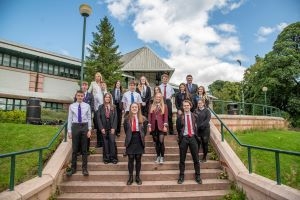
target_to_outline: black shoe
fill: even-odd
[[[179,178],[177,182],[178,184],[182,184],[184,181],[184,176],[179,176]]]
[[[195,181],[199,184],[202,184],[202,179],[201,181],[200,175],[196,175],[195,177]]]
[[[119,137],[120,137],[120,132],[117,131],[116,136]]]
[[[132,185],[133,181],[133,175],[129,175],[129,178],[127,182],[127,185]]]
[[[114,159],[112,161],[113,164],[117,164],[118,162],[118,160]]]
[[[103,159],[104,164],[107,164],[111,161],[109,159]]]
[[[89,176],[89,171],[88,173],[87,169],[83,169],[82,173],[84,177],[85,176]]]
[[[126,157],[127,155],[126,150],[123,154],[123,157]]]
[[[66,175],[69,177],[76,173],[76,169],[72,168],[70,169],[66,172]]]
[[[81,156],[81,152],[77,152],[77,156]]]
[[[142,181],[139,176],[136,176],[135,182],[136,180],[137,185],[142,185]]]

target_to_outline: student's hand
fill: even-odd
[[[114,134],[115,133],[115,129],[111,129],[111,134]]]
[[[163,128],[163,132],[167,132],[168,129],[165,125]]]
[[[91,136],[91,131],[90,129],[87,133],[87,138],[90,138]]]
[[[68,132],[68,138],[71,139],[72,139],[72,133],[70,132]]]
[[[101,133],[104,134],[105,134],[105,129],[101,129]]]
[[[152,130],[150,126],[148,126],[148,132],[151,132]]]
[[[182,113],[182,111],[180,110],[178,110],[178,115],[181,115]]]

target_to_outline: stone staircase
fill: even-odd
[[[168,135],[165,139],[165,160],[164,164],[157,164],[154,162],[156,155],[154,146],[151,135],[147,135],[145,139],[146,143],[146,148],[145,153],[142,158],[141,178],[143,182],[142,185],[138,185],[134,182],[130,187],[126,185],[128,177],[127,164],[127,157],[123,157],[124,147],[124,131],[118,139],[117,137],[118,154],[119,164],[104,164],[102,161],[102,148],[97,148],[96,153],[89,156],[88,164],[89,176],[85,178],[81,172],[81,157],[78,162],[77,173],[71,177],[63,176],[63,181],[59,186],[60,194],[57,199],[62,200],[79,200],[88,199],[92,200],[97,199],[148,199],[173,199],[203,199],[207,200],[214,199],[220,199],[229,192],[230,182],[227,180],[217,179],[222,171],[218,161],[209,160],[205,163],[201,163],[201,176],[203,184],[199,185],[194,180],[194,172],[192,159],[189,152],[186,159],[185,182],[181,185],[177,184],[179,169],[179,149],[176,140],[178,136]],[[91,147],[95,146],[94,137],[91,142]]]

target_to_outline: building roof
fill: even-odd
[[[121,62],[123,63],[122,71],[143,71],[147,72],[152,71],[159,71],[166,72],[170,73],[170,75],[174,72],[175,68],[172,68],[161,59],[148,47],[143,47],[123,55],[121,58]]]
[[[81,65],[81,60],[71,57],[43,50],[16,43],[3,40],[0,39],[0,48],[1,48],[19,53],[28,54],[26,55],[32,56],[49,59],[74,65],[79,66]]]

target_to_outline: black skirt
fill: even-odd
[[[128,155],[133,154],[143,154],[144,152],[144,150],[141,139],[140,132],[134,132],[132,135],[132,137],[130,143],[126,149],[126,152]]]

